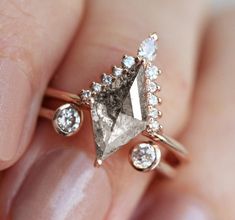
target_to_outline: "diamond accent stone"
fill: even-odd
[[[150,61],[153,61],[156,56],[157,45],[156,41],[157,40],[151,37],[150,37],[146,39],[140,44],[140,46],[138,52],[138,56],[139,56]]]
[[[130,69],[135,63],[135,58],[131,56],[124,56],[122,60],[122,63],[125,68]]]
[[[116,83],[115,79],[110,87],[96,95],[91,105],[91,113],[93,128],[94,137],[96,144],[97,160],[101,161],[105,159],[120,148],[145,129],[147,125],[147,109],[145,105],[146,102],[144,86],[145,76],[144,78],[145,68],[142,64],[135,64],[131,69],[127,77],[120,82],[122,83]]]
[[[157,67],[153,65],[149,66],[148,66],[146,70],[146,77],[150,79],[151,80],[156,80],[159,74],[159,71]]]
[[[147,99],[149,104],[154,106],[158,104],[158,100],[157,96],[156,96],[152,94],[148,94],[148,95]]]
[[[158,110],[155,108],[151,108],[148,113],[148,117],[149,116],[153,118],[158,118],[159,114]]]
[[[154,118],[150,118],[149,121],[148,125],[151,130],[155,131],[159,131],[160,130],[160,126],[159,122],[155,119]]]
[[[157,84],[153,82],[149,82],[147,85],[147,91],[153,93],[157,91]]]
[[[56,110],[53,122],[54,122],[53,124],[55,128],[58,132],[63,134],[67,136],[71,135],[78,131],[81,121],[81,117],[79,111],[74,105],[70,104],[66,104],[60,107]]]
[[[113,69],[113,75],[117,77],[118,77],[122,75],[123,69],[119,67],[116,67],[116,65]]]
[[[102,81],[105,85],[111,85],[112,84],[112,80],[113,80],[111,75],[103,74]]]
[[[148,143],[142,143],[134,147],[131,153],[131,157],[132,165],[138,170],[146,170],[156,166],[160,162],[161,154],[160,150],[159,149],[154,147],[152,144]]]
[[[90,101],[91,95],[91,91],[89,90],[82,90],[80,97],[81,97],[82,102],[87,103],[91,102]]]
[[[98,83],[93,83],[92,86],[93,91],[97,93],[101,91],[102,89],[102,85]]]

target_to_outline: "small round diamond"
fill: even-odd
[[[160,149],[152,144],[148,143],[142,143],[134,147],[131,153],[131,158],[132,164],[136,169],[144,171],[152,168],[156,167],[160,161],[161,155]]]
[[[153,108],[149,110],[148,115],[149,116],[153,118],[158,118],[159,114],[159,111],[155,108]]]
[[[156,96],[152,94],[148,94],[148,99],[147,97],[148,100],[148,102],[150,105],[154,105],[153,106],[158,104],[158,100],[157,96]]]
[[[117,77],[121,76],[123,71],[123,69],[119,67],[114,67],[113,70],[113,75]]]
[[[97,83],[93,83],[92,86],[93,91],[97,93],[101,91],[102,89],[102,88],[101,84]]]
[[[148,125],[151,130],[155,131],[159,131],[160,130],[160,126],[159,122],[155,119],[154,118],[150,118],[148,121]]]
[[[157,91],[157,84],[153,82],[149,82],[147,85],[147,91],[153,93]]]
[[[153,65],[152,65],[148,67],[147,66],[146,73],[146,77],[150,79],[151,80],[156,80],[159,74],[159,71],[157,67]]]
[[[112,76],[111,75],[103,74],[102,81],[105,85],[111,85],[112,83]]]
[[[87,103],[89,103],[91,96],[91,91],[89,90],[82,90],[81,93],[80,97],[81,97],[82,102]]]
[[[122,65],[123,64],[125,68],[131,68],[135,63],[135,58],[131,56],[124,56],[122,61]]]
[[[138,56],[142,57],[150,61],[152,61],[156,56],[157,44],[155,39],[151,37],[150,37],[146,39],[141,43],[141,44],[138,51]]]
[[[79,111],[74,105],[70,104],[66,104],[60,107],[56,110],[53,122],[54,122],[53,124],[58,133],[62,133],[64,135],[68,136],[73,134],[79,130],[81,121],[81,116]]]

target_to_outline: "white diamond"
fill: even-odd
[[[155,39],[151,37],[150,37],[146,39],[140,44],[140,46],[138,52],[138,56],[139,56],[148,60],[151,61],[156,57],[157,44]]]
[[[111,85],[112,83],[112,76],[111,75],[103,74],[102,81],[105,85]]]
[[[152,82],[149,82],[147,85],[147,90],[148,92],[152,92],[152,93],[156,92],[157,88],[157,87],[156,83]]]
[[[153,118],[157,118],[159,115],[158,110],[155,108],[151,108],[153,109],[149,110],[148,115],[149,116]]]
[[[121,76],[123,71],[123,69],[119,67],[114,67],[113,70],[113,75],[119,77],[117,76]]]
[[[133,166],[138,169],[143,170],[147,169],[151,167],[156,163],[157,159],[159,159],[155,148],[153,145],[146,143],[142,143],[134,147],[131,154],[131,158]],[[159,156],[160,158],[160,155]]]
[[[150,66],[148,66],[146,70],[146,77],[150,79],[150,80],[154,80],[157,79],[158,75],[159,75],[158,72],[158,68],[156,66],[152,65]]]
[[[152,129],[154,131],[159,131],[160,129],[160,125],[156,119],[150,118],[149,121],[148,125],[150,129]]]
[[[148,94],[148,102],[150,105],[154,105],[153,106],[158,104],[158,99],[155,95],[151,94]]]
[[[83,102],[89,102],[89,101],[91,97],[91,91],[89,90],[82,90],[81,94],[81,98]]]
[[[125,66],[123,67],[130,68],[135,64],[135,58],[131,56],[124,56],[122,62],[122,64]]]
[[[93,83],[92,88],[94,92],[99,92],[103,89],[102,88],[101,84],[97,83]]]
[[[55,128],[59,133],[63,133],[65,135],[70,135],[74,133],[79,130],[81,119],[79,112],[76,108],[76,107],[70,104],[66,104],[57,109],[57,110],[54,117],[54,124]]]

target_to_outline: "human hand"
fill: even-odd
[[[159,219],[163,220],[204,219],[220,219],[233,220],[235,215],[233,207],[235,177],[232,169],[234,165],[233,154],[234,133],[235,125],[233,116],[235,91],[233,87],[235,66],[233,60],[235,48],[234,40],[235,34],[235,15],[234,10],[209,19],[208,6],[205,1],[126,1],[83,1],[79,0],[21,1],[0,1],[1,12],[0,17],[1,30],[0,37],[1,122],[2,126],[0,145],[0,169],[4,170],[0,185],[0,219],[44,220],[97,219]],[[53,74],[51,86],[64,90],[77,93],[99,77],[100,73],[108,71],[111,65],[119,63],[123,53],[132,54],[138,44],[149,32],[157,31],[160,38],[157,59],[164,73],[160,80],[163,88],[161,93],[164,103],[161,108],[164,115],[162,122],[167,134],[181,136],[181,142],[188,147],[191,155],[191,163],[179,170],[177,178],[171,181],[160,181],[155,178],[153,172],[147,174],[139,173],[132,169],[126,159],[127,149],[120,150],[99,169],[93,167],[94,145],[90,126],[86,123],[78,136],[67,139],[58,136],[44,120],[39,120],[35,133],[33,133],[38,113],[46,87]],[[139,208],[135,208],[143,195]]]

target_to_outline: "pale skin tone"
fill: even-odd
[[[210,5],[205,1],[154,1],[128,0],[114,1],[100,0],[92,1],[70,0],[29,1],[1,0],[0,5],[0,109],[1,116],[0,163],[2,174],[0,181],[0,219],[35,220],[111,219],[109,220],[132,219],[190,220],[219,219],[233,220],[235,216],[235,177],[234,173],[235,161],[234,134],[235,130],[234,103],[235,61],[235,8],[215,16],[210,15]],[[92,81],[98,81],[101,73],[110,71],[110,66],[119,63],[123,54],[134,55],[140,41],[153,31],[159,34],[159,48],[157,63],[163,71],[160,82],[163,88],[161,95],[163,102],[161,109],[164,115],[161,121],[167,134],[177,138],[190,150],[191,162],[179,169],[177,177],[173,181],[166,180],[160,181],[155,178],[155,173],[144,174],[136,171],[129,165],[127,158],[128,149],[122,149],[113,156],[99,169],[92,167],[95,153],[89,120],[76,137],[64,138],[57,135],[48,121],[41,119],[37,122],[37,116],[45,90],[49,82],[53,87],[71,92],[77,93],[83,88],[87,88]]]

